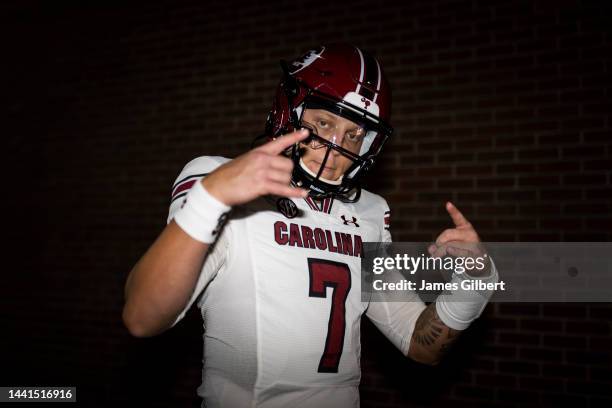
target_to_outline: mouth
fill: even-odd
[[[335,171],[336,167],[325,166],[319,179],[326,183],[333,185],[340,185],[343,177],[341,176],[336,180],[330,179],[335,177]],[[313,177],[316,177],[321,166],[321,162],[314,160],[309,161],[308,165],[300,158],[300,164],[301,168]],[[318,167],[316,171],[311,168]],[[314,166],[310,165],[314,164]]]
[[[324,169],[324,171],[335,171],[336,169],[335,167],[325,166]],[[315,161],[314,162],[320,170],[321,164],[321,162]]]

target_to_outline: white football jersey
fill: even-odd
[[[416,320],[425,306],[415,293],[413,301],[399,303],[361,302],[361,256],[363,242],[391,241],[388,225],[389,209],[384,198],[364,190],[359,201],[351,204],[329,199],[318,203],[310,199],[285,199],[277,206],[278,197],[261,198],[245,205],[234,207],[218,239],[209,251],[191,299],[176,320],[175,325],[196,300],[204,321],[204,347],[202,383],[198,390],[205,407],[323,408],[328,407],[358,407],[360,374],[360,319],[364,312],[403,354],[407,353]],[[191,185],[230,159],[204,156],[191,160],[174,183],[168,223],[179,210]]]

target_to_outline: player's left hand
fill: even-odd
[[[473,226],[459,210],[450,201],[446,203],[446,209],[456,227],[444,230],[428,248],[429,256],[436,257],[443,257],[447,256],[471,258],[483,257],[485,260],[485,268],[479,270],[478,268],[466,268],[466,272],[473,277],[488,275],[490,268],[490,262],[479,236]]]

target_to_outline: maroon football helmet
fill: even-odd
[[[277,137],[302,127],[301,119],[305,108],[324,109],[359,124],[365,131],[364,141],[358,154],[353,153],[311,131],[310,139],[304,142],[314,141],[327,149],[318,174],[314,174],[301,163],[299,144],[292,147],[290,154],[294,162],[293,182],[297,185],[310,190],[310,196],[317,198],[333,196],[345,201],[353,202],[359,199],[360,193],[359,180],[373,165],[385,142],[392,133],[392,129],[389,123],[391,103],[390,88],[379,63],[375,58],[354,46],[343,44],[331,44],[308,52],[288,65],[282,61],[284,75],[277,89],[272,109],[266,122],[266,136]],[[332,148],[352,160],[352,164],[339,181],[326,180],[320,177]]]

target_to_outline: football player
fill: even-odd
[[[427,306],[412,292],[401,302],[362,302],[360,264],[364,241],[390,242],[389,207],[383,198],[361,188],[360,181],[373,164],[392,133],[390,117],[391,92],[380,63],[373,57],[356,47],[339,43],[312,50],[290,64],[282,63],[283,73],[266,126],[266,142],[235,159],[202,155],[186,164],[174,184],[166,227],[128,275],[123,320],[133,336],[153,336],[175,325],[196,302],[204,323],[204,365],[199,393],[206,407],[359,407],[360,355],[360,320],[365,314],[405,356],[426,364],[436,364],[457,335],[479,316],[487,301],[481,296],[467,296],[456,302],[449,293]],[[447,202],[447,209],[456,227],[444,231],[430,248],[431,255],[442,256],[468,250],[461,244],[479,242],[476,231],[455,206]],[[496,279],[494,272],[488,271],[489,279]]]

